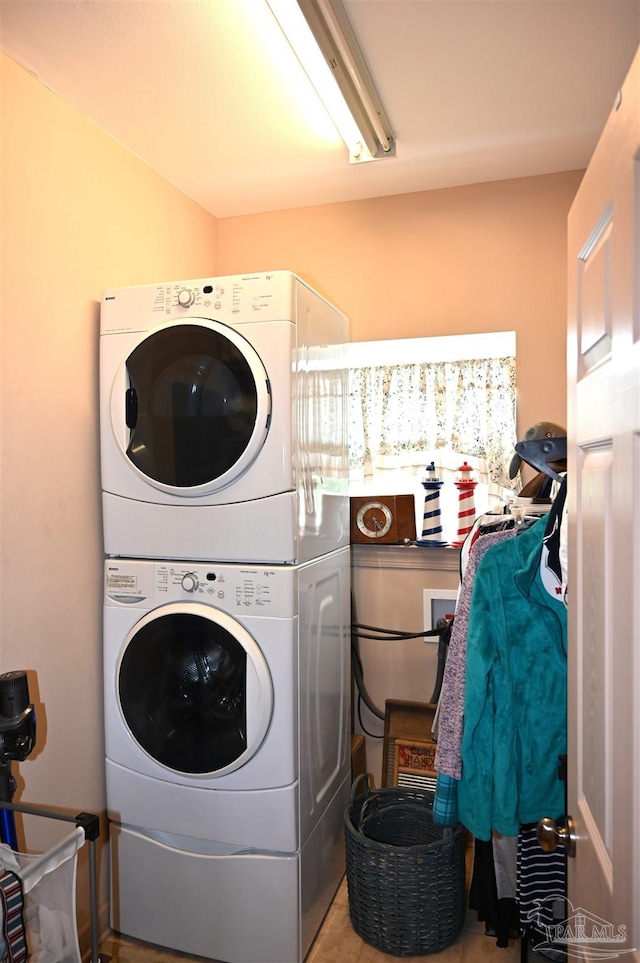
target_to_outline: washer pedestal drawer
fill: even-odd
[[[213,855],[179,850],[139,831],[111,823],[112,869],[112,900],[111,923],[114,930],[141,940],[180,951],[231,963],[300,963],[299,854],[288,855],[243,853]]]

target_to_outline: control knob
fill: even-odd
[[[182,581],[181,583],[184,590],[188,592],[194,592],[198,589],[199,583],[197,576],[193,573],[187,573],[182,577]]]
[[[189,307],[194,301],[194,297],[193,292],[187,289],[183,289],[179,291],[177,299],[180,306],[185,307]]]

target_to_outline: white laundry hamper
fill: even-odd
[[[97,816],[84,813],[73,817],[31,806],[1,802],[0,807],[27,813],[77,823],[74,829],[42,854],[27,854],[14,851],[8,844],[0,843],[0,870],[13,872],[19,877],[22,887],[23,908],[22,912],[27,948],[26,960],[30,963],[81,963],[82,957],[79,944],[76,914],[76,892],[77,854],[88,839],[90,846],[91,925],[91,963],[100,963],[97,945],[95,840],[99,834]],[[0,962],[13,959],[2,926]]]

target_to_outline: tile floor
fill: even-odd
[[[343,880],[305,963],[389,963],[400,958],[382,953],[364,942],[354,931],[350,923],[346,880]],[[477,923],[476,912],[470,911],[467,915],[464,931],[456,942],[441,952],[429,956],[403,957],[405,961],[434,959],[438,963],[517,963],[520,959],[520,943],[512,940],[508,948],[497,948],[494,938],[484,935],[484,924]],[[179,954],[142,943],[114,936],[101,945],[101,963],[194,963],[205,958]]]

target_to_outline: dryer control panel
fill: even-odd
[[[193,279],[109,290],[103,293],[101,309],[101,335],[148,330],[166,323],[201,317],[233,325],[238,325],[258,321],[294,321],[297,290],[304,282],[290,271],[276,271],[272,273]]]
[[[229,565],[213,563],[163,562],[136,560],[108,559],[105,563],[105,603],[139,607],[149,610],[165,603],[191,600],[211,605],[230,613],[240,613],[280,618],[290,618],[295,614],[297,577],[295,570],[288,566],[275,566]]]

